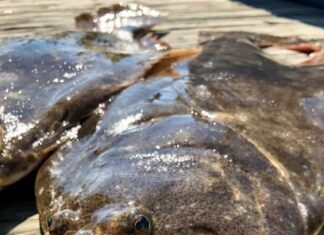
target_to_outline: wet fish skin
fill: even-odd
[[[142,78],[153,62],[152,56],[158,58],[158,53],[151,51],[134,55],[121,55],[118,60],[117,55],[113,62],[106,54],[104,46],[101,46],[101,52],[94,52],[79,44],[78,37],[82,38],[86,36],[82,33],[69,35],[60,39],[48,40],[20,40],[9,42],[2,46],[1,67],[2,80],[1,85],[1,98],[2,140],[2,154],[0,164],[0,185],[5,186],[13,183],[26,175],[45,159],[47,155],[64,141],[64,134],[73,127],[77,126],[80,121],[88,117],[99,103],[107,99],[113,94]]]
[[[0,46],[0,147],[0,186],[5,187],[14,183],[22,178],[38,167],[51,153],[69,139],[78,137],[77,131],[79,124],[84,122],[98,106],[102,102],[138,80],[144,78],[150,70],[165,54],[159,52],[170,48],[159,39],[151,36],[151,27],[163,19],[161,14],[146,7],[134,4],[126,5],[116,4],[112,7],[98,10],[99,17],[115,16],[104,20],[100,20],[100,30],[93,28],[86,29],[87,32],[71,32],[45,39],[32,39],[20,38],[9,40]],[[107,25],[111,31],[109,34],[100,32],[102,28],[107,29]],[[117,27],[121,21],[123,23],[122,27]],[[79,27],[78,20],[78,16],[76,22]]]
[[[194,73],[190,90],[196,89],[201,86],[207,86],[210,95],[208,100],[214,100],[213,104],[206,102],[206,98],[203,93],[191,92],[191,104],[202,110],[218,110],[230,114],[237,118],[227,119],[228,125],[242,134],[250,142],[259,149],[284,176],[295,194],[306,225],[306,234],[311,234],[318,229],[323,222],[323,161],[324,157],[323,146],[323,128],[320,124],[321,114],[323,110],[323,100],[324,80],[322,73],[324,68],[322,64],[314,66],[285,66],[270,60],[261,54],[260,48],[264,47],[260,42],[273,41],[267,46],[282,44],[291,44],[295,42],[290,38],[277,38],[268,36],[243,33],[239,38],[235,32],[231,34],[214,34],[215,38],[211,42],[207,42],[201,60],[194,60],[191,68]],[[212,51],[216,50],[220,53],[213,57]],[[311,99],[316,105],[306,101]],[[297,39],[295,43],[301,43]],[[304,216],[308,210],[308,216]],[[233,60],[235,54],[237,59]],[[228,71],[227,75],[224,71]]]
[[[215,35],[205,43],[201,54],[187,64],[180,65],[183,76],[178,79],[162,77],[139,82],[122,91],[113,101],[101,106],[103,115],[96,132],[60,149],[41,167],[37,179],[35,192],[42,230],[57,234],[61,226],[48,227],[48,218],[57,218],[64,210],[69,210],[69,216],[64,221],[66,233],[89,234],[141,234],[136,229],[137,219],[144,216],[149,222],[150,226],[144,234],[303,234],[317,234],[324,222],[323,129],[321,123],[324,83],[322,65],[307,67],[290,67],[281,65],[263,55],[258,42],[268,40],[269,37],[253,34],[238,33]],[[286,41],[281,38],[271,37],[271,43]]]

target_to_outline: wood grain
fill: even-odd
[[[171,31],[165,38],[175,47],[187,48],[197,46],[198,32],[204,30],[220,32],[233,31],[244,31],[271,34],[281,36],[295,36],[307,39],[324,39],[324,10],[317,9],[284,1],[274,0],[270,1],[258,0],[243,0],[239,1],[221,0],[142,0],[138,1],[170,15],[168,20],[160,25],[156,26],[156,30]],[[49,35],[65,31],[74,30],[74,16],[86,11],[92,11],[101,6],[107,6],[117,1],[101,0],[39,0],[35,1],[29,0],[1,0],[0,5],[0,40],[5,40],[12,37],[23,36],[35,37],[36,36]],[[20,195],[13,197],[1,198],[0,211],[0,234],[18,235],[39,235],[38,219],[32,197],[24,201],[25,193],[20,191]],[[272,51],[272,56],[278,57],[282,60],[303,60],[302,55],[285,51]],[[33,187],[31,183],[28,187]]]

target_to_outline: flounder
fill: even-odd
[[[117,34],[121,29],[116,30],[110,34],[102,34],[94,32],[80,32],[68,33],[49,39],[15,39],[2,44],[0,48],[0,80],[0,188],[12,184],[26,175],[35,168],[60,145],[70,138],[77,138],[79,125],[87,120],[100,103],[108,99],[116,93],[146,76],[154,68],[154,73],[159,71],[159,64],[165,57],[165,62],[169,65],[172,61],[196,52],[178,50],[171,52],[162,52],[169,47],[157,39],[147,36],[146,29],[150,23],[140,22],[136,27],[122,31],[132,36],[135,31],[145,33],[136,39],[132,37],[123,38]],[[156,19],[159,15],[146,15]],[[119,9],[116,5],[112,10]],[[118,20],[123,20],[122,16]]]
[[[79,134],[76,139],[68,139],[49,148],[51,154],[39,169],[35,187],[42,234],[60,235],[64,234],[119,235],[156,235],[279,234],[318,234],[324,222],[324,66],[318,63],[311,66],[288,66],[277,63],[262,52],[262,48],[273,46],[283,46],[295,49],[303,48],[304,43],[297,40],[245,33],[228,33],[224,34],[206,33],[202,35],[202,51],[196,58],[173,64],[174,73],[158,73],[166,64],[164,60],[149,65],[149,73],[142,72],[143,61],[134,71],[131,63],[127,62],[126,71],[114,80],[102,81],[96,77],[103,72],[100,61],[95,61],[91,64],[99,70],[87,79],[93,81],[82,87],[95,87],[87,93],[81,93],[70,106],[63,106],[68,114],[62,115],[65,119],[49,119],[46,112],[34,126],[42,132],[30,132],[32,136],[43,136],[52,127],[56,136],[62,136],[63,122],[68,122],[68,127],[79,125]],[[61,103],[51,97],[67,97],[74,93],[63,85],[45,101],[38,91],[32,93],[45,105]],[[108,85],[119,88],[98,99],[97,90]],[[17,152],[35,152],[35,146],[29,145],[13,145]],[[82,26],[97,22],[96,18],[85,15]],[[10,179],[10,165],[5,162],[1,168],[6,169],[6,179]],[[36,112],[37,106],[28,113],[30,119]],[[175,60],[170,54],[166,57],[169,64]],[[130,76],[132,82],[125,86],[119,85],[124,83]],[[46,128],[40,129],[42,120],[46,120]],[[16,111],[14,104],[10,101],[8,107]],[[44,84],[51,80],[53,76],[46,76]],[[11,100],[16,97],[16,93],[9,92]],[[124,58],[136,58],[136,53]],[[44,143],[54,139],[51,135]],[[82,81],[82,74],[75,79]],[[149,60],[145,53],[144,63]],[[8,144],[4,141],[4,150]]]

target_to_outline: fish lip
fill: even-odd
[[[210,228],[202,226],[193,226],[191,227],[184,227],[177,230],[176,235],[217,235],[219,234]]]

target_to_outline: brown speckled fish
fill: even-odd
[[[295,67],[283,66],[265,57],[260,48],[278,43],[293,43],[288,40],[253,34],[234,33],[209,36],[201,54],[187,64],[180,64],[177,68],[181,78],[157,77],[136,83],[119,93],[112,102],[103,103],[100,107],[101,118],[96,127],[96,132],[60,149],[44,164],[39,172],[36,185],[37,202],[43,233],[50,234],[168,235],[264,234],[277,235],[317,234],[324,221],[324,131],[323,121],[324,87],[323,66]]]
[[[148,22],[140,22],[135,26],[125,29],[115,29],[114,33],[108,34],[103,34],[95,32],[81,32],[69,33],[48,39],[16,39],[10,40],[0,46],[0,185],[0,189],[13,183],[25,176],[34,169],[59,146],[69,139],[76,138],[80,124],[86,120],[97,107],[99,103],[103,102],[119,91],[141,79],[154,68],[154,72],[159,72],[159,63],[162,58],[167,58],[167,64],[192,52],[179,50],[171,52],[159,52],[169,48],[166,44],[148,35],[147,27],[161,18],[156,12],[143,7],[147,12],[140,14],[146,17]],[[128,21],[123,26],[135,24],[135,19],[133,23]],[[115,20],[122,21],[126,17],[122,16]],[[174,59],[169,60],[170,55],[173,55]],[[141,36],[134,37],[135,32]],[[112,18],[109,23],[116,22]],[[118,10],[117,5],[112,10]]]
[[[284,66],[266,57],[260,48],[274,46],[301,49],[299,41],[260,35],[241,33],[216,34],[204,34],[201,54],[196,58],[175,65],[172,74],[152,72],[139,73],[135,81],[94,102],[88,103],[98,105],[83,114],[84,106],[101,92],[94,90],[76,98],[73,105],[65,106],[68,114],[63,117],[78,117],[78,138],[73,140],[67,139],[42,165],[38,173],[35,190],[42,234],[59,235],[238,235],[303,235],[318,234],[324,222],[324,66],[320,64],[309,66]],[[84,28],[98,29],[98,18],[86,14],[78,17],[78,23]],[[50,119],[41,119],[61,131],[63,125]],[[153,71],[160,71],[166,63],[154,63]],[[132,63],[127,62],[126,71],[126,75],[132,75]],[[46,107],[54,98],[39,101]],[[7,146],[5,127],[2,147]],[[62,86],[54,97],[64,91],[68,86]],[[113,7],[119,13],[130,9]],[[95,80],[91,84],[100,84],[94,88],[99,89],[103,84]],[[26,150],[35,152],[36,148],[26,145]],[[73,126],[76,119],[68,118],[68,123]],[[174,57],[168,55],[167,62],[174,61]],[[127,77],[123,72],[117,80]],[[135,63],[141,71],[142,64]],[[140,79],[149,74],[148,80]],[[50,149],[52,153],[57,147]],[[41,133],[49,132],[45,129]]]

